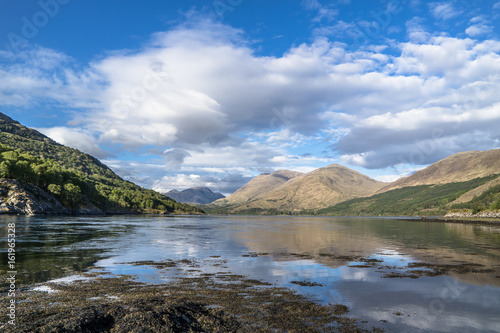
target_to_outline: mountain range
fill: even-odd
[[[177,201],[182,203],[203,204],[208,204],[219,199],[226,198],[222,193],[216,192],[215,193],[207,187],[195,187],[187,189],[180,191],[175,189],[165,193],[165,195]]]
[[[500,209],[500,148],[488,151],[474,151],[457,153],[433,164],[407,177],[402,178],[392,183],[379,182],[348,168],[335,164],[304,174],[283,170],[270,174],[264,174],[256,177],[232,195],[203,207],[207,212],[214,213],[245,214],[295,214],[353,215],[443,215],[451,211],[479,211],[491,209]]]
[[[195,188],[182,191],[170,191],[167,196],[138,186],[121,178],[97,159],[89,155],[57,143],[34,129],[27,128],[0,112],[0,213],[23,214],[169,213],[198,214],[205,212],[217,214],[307,214],[334,215],[404,215],[443,215],[450,212],[472,214],[500,210],[500,149],[463,152],[452,155],[393,183],[383,183],[341,165],[334,164],[306,173],[284,170],[257,176],[227,198],[206,188]],[[186,204],[181,202],[191,202],[202,209]]]
[[[372,195],[388,183],[379,182],[348,168],[335,164],[305,174],[297,172],[282,170],[269,174],[264,174],[256,177],[229,197],[216,201],[213,205],[225,208],[231,213],[258,212],[264,211],[268,213],[283,211],[296,212],[321,209],[349,199]]]
[[[177,202],[155,191],[142,188],[121,178],[96,158],[72,148],[62,145],[33,129],[28,128],[0,112],[0,213],[23,214],[91,214],[114,213],[192,213],[199,214],[203,212],[198,208]]]

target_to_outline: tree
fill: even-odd
[[[11,174],[10,170],[11,162],[7,160],[8,161],[2,161],[0,164],[0,177],[5,178],[10,178]]]
[[[77,202],[80,198],[81,191],[80,187],[71,183],[65,183],[63,187],[63,193],[65,198],[73,202]]]
[[[59,185],[54,184],[50,184],[48,187],[48,191],[53,194],[58,196],[61,195],[62,191],[62,187]]]
[[[500,210],[500,199],[497,200],[497,201],[492,204],[491,209],[498,210]]]

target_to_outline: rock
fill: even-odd
[[[472,214],[472,212],[453,212],[449,213],[444,216],[446,218],[500,218],[500,212],[496,211],[483,211],[476,214]]]
[[[71,214],[71,211],[65,207],[57,200],[53,196],[39,188],[33,185],[23,184],[16,180],[8,179],[0,179],[0,214],[17,214],[28,215],[51,214]]]

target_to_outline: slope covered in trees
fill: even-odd
[[[499,177],[499,174],[486,177],[478,178],[463,182],[457,182],[445,184],[411,186],[395,189],[368,197],[349,200],[328,208],[318,211],[319,214],[334,215],[340,216],[344,215],[365,216],[409,216],[422,215],[426,216],[439,215],[443,215],[452,210],[466,209],[475,212],[490,209],[495,210],[500,208],[500,186],[493,187],[467,202],[457,204],[453,202],[469,191]]]
[[[120,212],[177,213],[201,213],[201,209],[177,202],[168,197],[151,190],[145,189],[122,179],[106,166],[95,158],[79,151],[59,144],[40,133],[16,122],[0,112],[0,178],[15,179],[25,183],[34,185],[51,194],[65,206],[73,211],[77,211],[89,207],[93,207],[107,213]]]

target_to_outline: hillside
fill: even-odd
[[[478,209],[482,210],[491,209],[500,209],[500,185],[488,187],[488,191],[482,193],[480,196],[474,197],[466,203],[457,204],[456,201],[463,195],[490,182],[497,180],[499,175],[492,175],[487,177],[473,179],[468,181],[443,184],[408,186],[391,190],[368,197],[349,200],[327,208],[318,211],[317,213],[321,215],[352,216],[433,216],[444,215],[451,210],[458,209],[466,209],[471,210]]]
[[[154,191],[145,189],[122,179],[106,166],[94,157],[71,148],[59,144],[35,130],[27,128],[4,114],[0,113],[0,177],[20,181],[3,188],[1,204],[3,212],[12,213],[18,212],[15,205],[9,203],[10,198],[18,193],[14,189],[26,190],[31,199],[38,199],[41,193],[59,202],[71,213],[95,213],[138,212],[173,213],[201,213],[200,209],[179,203]],[[35,213],[43,213],[43,210]]]
[[[231,197],[213,203],[222,206],[233,199],[234,204],[226,207],[231,213],[262,213],[295,212],[321,209],[349,199],[373,194],[387,184],[374,180],[355,171],[339,165],[331,165],[306,174],[298,175],[289,179],[283,178],[280,185],[275,176],[266,178],[261,176],[244,186],[240,194],[236,192],[238,201]],[[249,192],[246,187],[257,183],[266,191],[260,192],[252,192],[253,196],[241,196]],[[266,184],[266,180],[274,180],[273,184]],[[285,172],[280,171],[280,176]]]
[[[190,188],[182,191],[176,190],[172,190],[164,194],[169,197],[179,202],[185,203],[202,204],[208,204],[219,199],[225,198],[225,196],[218,192],[214,193],[213,191],[206,187],[196,187]]]
[[[500,173],[500,148],[487,151],[472,151],[457,153],[435,163],[424,169],[419,171],[408,177],[402,178],[379,190],[378,193],[380,193],[394,189],[399,188],[422,185],[443,184],[459,182],[465,182],[477,178],[486,177],[490,175]]]
[[[227,207],[236,206],[261,197],[271,192],[291,179],[303,175],[303,173],[285,170],[281,170],[268,174],[262,174],[254,178],[242,187],[226,198],[218,200],[212,204]]]
[[[419,171],[408,177],[403,178],[380,189],[377,194],[367,198],[363,198],[346,201],[319,211],[318,214],[340,215],[443,215],[452,212],[476,213],[491,210],[495,211],[500,209],[500,148],[487,151],[472,151],[455,154],[437,162],[424,169]]]

